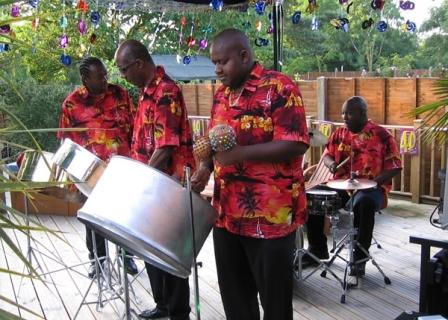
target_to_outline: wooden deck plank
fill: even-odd
[[[412,209],[409,215],[404,214],[408,207],[398,208],[404,216],[395,215],[397,208],[392,201],[392,210],[386,209],[383,215],[377,216],[374,234],[384,249],[372,246],[370,252],[392,281],[392,285],[385,286],[381,275],[371,263],[367,263],[366,276],[359,288],[349,290],[344,305],[339,302],[341,291],[339,283],[328,274],[326,279],[321,277],[318,272],[305,281],[294,283],[294,319],[322,320],[345,319],[373,320],[384,319],[395,319],[402,311],[418,310],[420,247],[409,243],[409,235],[425,235],[433,237],[447,238],[447,231],[438,230],[429,224],[428,215],[433,207],[422,205]],[[41,285],[36,285],[38,295],[42,302],[47,319],[71,319],[91,281],[85,277],[88,264],[76,268],[79,273],[65,271],[57,272],[52,275],[60,293],[60,299],[53,286],[48,289]],[[48,227],[63,231],[61,235],[67,243],[46,234],[35,234],[41,245],[60,256],[66,265],[75,265],[87,261],[87,250],[85,244],[85,228],[76,218],[59,216],[39,216],[38,219]],[[225,319],[219,289],[213,252],[213,243],[211,235],[204,245],[197,259],[204,264],[198,271],[201,308],[202,319]],[[138,277],[131,277],[137,298],[133,297],[131,301],[136,312],[155,306],[146,272],[142,272]],[[125,310],[122,302],[116,301],[117,314],[110,305],[97,311],[94,305],[83,306],[77,319],[119,319],[119,315]],[[40,314],[41,312],[31,284],[24,281],[21,292],[26,288],[28,296],[19,298],[21,302]],[[5,267],[7,261],[11,269],[21,268],[20,263],[11,252],[0,252],[0,267]],[[8,276],[0,273],[0,294],[13,298],[13,288]],[[342,278],[344,263],[338,258],[332,270]],[[194,319],[194,291],[193,280],[190,276],[191,305],[192,309],[191,318]],[[46,259],[44,267],[53,271],[58,267],[58,263]],[[17,309],[0,302],[0,307],[18,315]],[[24,250],[25,237],[18,237],[19,244]],[[144,268],[143,261],[136,259],[139,269]],[[96,285],[89,296],[95,298]],[[19,287],[19,281],[13,277],[15,287]],[[111,253],[114,257],[115,246],[111,245]],[[64,309],[61,298],[66,306],[69,316]],[[26,319],[35,319],[26,313]]]

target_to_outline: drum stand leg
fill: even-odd
[[[185,175],[187,191],[187,200],[190,216],[192,235],[193,260],[193,275],[195,303],[195,309],[196,319],[199,320],[201,319],[200,314],[200,299],[199,294],[198,273],[197,275],[198,268],[198,264],[196,258],[197,250],[196,252],[195,234],[193,208],[192,194],[190,176],[190,168],[185,166]]]
[[[126,319],[130,319],[131,312],[137,316],[136,312],[130,308],[129,291],[129,283],[126,272],[123,271],[123,283],[121,282],[120,271],[115,270],[114,263],[111,262],[107,241],[106,244],[106,256],[99,258],[97,253],[96,244],[95,232],[92,229],[92,237],[94,257],[93,263],[95,263],[96,275],[91,281],[89,286],[86,291],[73,319],[76,319],[82,306],[89,304],[96,304],[97,311],[104,307],[104,303],[118,299],[121,299],[125,304],[126,309],[125,313]],[[92,287],[95,282],[97,282],[98,290],[98,297],[96,301],[90,302],[86,302],[87,297]],[[120,297],[124,290],[125,298]],[[111,291],[111,295],[107,295],[107,291]],[[118,270],[120,267],[119,262],[115,261],[118,265]],[[116,313],[118,314],[117,308],[114,308]],[[118,283],[118,289],[114,288]]]

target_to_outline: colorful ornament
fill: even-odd
[[[224,1],[222,0],[211,0],[209,5],[214,9],[212,10],[218,11],[222,11],[224,5]]]
[[[40,0],[29,0],[29,3],[31,7],[36,8],[37,8],[38,5]]]
[[[184,65],[189,65],[191,62],[191,56],[189,55],[187,55],[183,57],[182,61]]]
[[[369,20],[364,20],[362,23],[362,29],[364,29],[364,30],[369,28],[374,24],[374,20],[371,18],[367,19]]]
[[[231,126],[227,125],[217,125],[211,129],[210,129],[209,133],[209,137],[212,150],[216,152],[221,152],[229,150],[237,145],[235,132]]]
[[[20,7],[17,5],[13,5],[11,9],[11,16],[14,17],[18,17],[20,14]]]
[[[61,28],[66,28],[68,25],[68,20],[66,16],[62,16],[59,21],[59,24]]]
[[[350,10],[353,4],[353,2],[349,3],[346,9],[347,14],[350,14]]]
[[[380,32],[385,32],[387,30],[388,26],[388,24],[383,20],[382,20],[378,22],[377,26],[377,30]]]
[[[85,35],[87,32],[87,28],[88,30],[86,22],[84,20],[80,20],[77,25],[78,29],[78,31],[79,31],[81,35]]]
[[[255,9],[256,13],[260,15],[264,15],[266,7],[266,2],[262,0],[258,0],[255,4]]]
[[[101,17],[100,13],[97,11],[92,11],[90,15],[90,20],[94,25],[98,25],[100,23]]]
[[[339,0],[339,3],[342,5],[346,4],[348,1],[349,0]]]
[[[317,0],[308,0],[308,5],[305,11],[308,13],[314,13],[319,7],[318,3],[317,5]]]
[[[60,56],[60,60],[62,64],[66,66],[70,66],[72,62],[72,60],[70,56],[65,54],[63,54]]]
[[[9,44],[5,43],[0,43],[0,53],[5,52],[10,50],[10,48]]]
[[[404,31],[411,32],[415,32],[417,28],[415,23],[411,21],[407,20],[405,24],[404,25]]]
[[[256,32],[260,32],[262,28],[262,22],[261,21],[257,21],[256,26],[256,28],[254,28],[258,31]]]
[[[349,30],[349,20],[346,18],[339,18],[337,19],[332,19],[330,22],[335,28],[339,30],[343,30],[344,32],[348,32]]]
[[[399,3],[400,8],[404,10],[413,10],[415,7],[415,3],[411,1],[403,1],[401,0]]]
[[[60,36],[59,39],[59,44],[60,48],[65,48],[67,47],[69,42],[69,38],[68,36],[64,34],[65,35]]]
[[[299,23],[301,19],[301,11],[297,11],[293,14],[292,19],[292,23],[295,24],[299,24]]]
[[[268,46],[270,44],[269,40],[261,37],[257,37],[255,40],[255,45],[259,47]]]
[[[372,0],[371,5],[372,9],[377,10],[382,10],[385,4],[385,0]]]
[[[204,38],[200,40],[199,43],[199,49],[201,50],[205,50],[207,48],[208,44],[208,40],[205,38]]]
[[[320,23],[316,17],[317,16],[313,16],[313,17],[311,21],[311,30],[313,31],[317,31],[319,29]]]
[[[6,34],[10,33],[11,30],[10,25],[3,25],[1,26],[0,27],[0,34]]]
[[[84,13],[88,12],[89,8],[89,4],[87,2],[83,0],[79,0],[79,1],[76,8],[77,10],[82,12]]]
[[[40,21],[39,17],[36,17],[32,22],[32,28],[35,32],[38,28],[40,23]]]
[[[97,40],[97,35],[94,33],[92,33],[89,39],[89,41],[91,44],[95,44]]]

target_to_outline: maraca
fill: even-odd
[[[200,161],[210,159],[212,155],[212,150],[210,141],[208,136],[200,136],[195,142],[193,146],[193,152],[196,158]]]
[[[210,128],[209,135],[211,147],[215,152],[219,152],[226,151],[232,148],[237,145],[235,133],[232,127],[228,125],[220,124],[222,125],[217,125],[211,129]]]

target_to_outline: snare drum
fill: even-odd
[[[339,197],[336,191],[315,189],[310,190],[306,191],[308,211],[310,215],[335,215],[340,207],[340,202]]]
[[[69,139],[65,139],[63,143],[52,158],[54,162],[68,173],[70,179],[75,183],[77,187],[85,196],[89,196],[106,167],[106,163],[100,159],[95,155]]]

